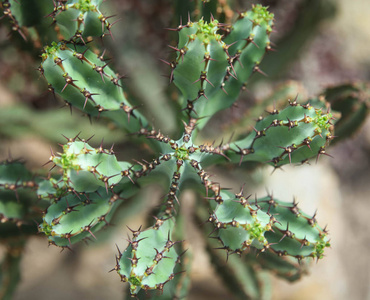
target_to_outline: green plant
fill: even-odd
[[[285,99],[285,108],[279,100],[274,109],[261,115],[256,104],[255,124],[246,135],[243,119],[236,126],[245,130],[229,140],[218,144],[200,141],[198,133],[209,126],[211,118],[235,103],[253,73],[263,73],[260,64],[265,54],[272,50],[270,35],[273,30],[274,15],[260,4],[238,15],[232,24],[218,22],[216,16],[226,20],[229,6],[215,0],[202,3],[177,4],[176,11],[179,16],[197,9],[203,12],[196,21],[188,20],[172,30],[178,33],[178,44],[170,47],[177,53],[174,60],[166,63],[170,67],[169,78],[180,92],[176,105],[180,126],[169,136],[156,129],[146,114],[129,99],[118,74],[110,67],[98,37],[111,36],[112,22],[100,10],[101,0],[43,1],[3,0],[2,5],[14,31],[18,31],[23,40],[18,43],[32,43],[28,50],[34,51],[38,44],[45,44],[38,70],[48,83],[49,90],[66,101],[67,105],[78,109],[91,118],[108,120],[135,140],[148,145],[155,154],[151,159],[133,163],[119,160],[112,148],[105,150],[103,141],[99,147],[89,146],[90,138],[84,139],[81,134],[67,138],[61,152],[52,151],[49,160],[53,170],[46,178],[31,175],[20,162],[11,160],[1,163],[0,170],[2,238],[9,245],[9,249],[21,249],[28,235],[39,231],[46,235],[50,244],[66,249],[80,241],[96,237],[95,233],[110,223],[120,204],[143,201],[139,195],[140,188],[153,183],[160,184],[167,192],[162,204],[151,212],[155,219],[148,227],[134,230],[125,251],[118,250],[114,268],[121,280],[129,285],[129,293],[141,299],[148,294],[160,299],[178,299],[186,296],[190,278],[186,263],[191,257],[183,243],[186,223],[181,213],[180,193],[190,187],[200,195],[193,216],[199,223],[205,223],[201,231],[212,236],[213,240],[207,239],[206,243],[209,254],[230,288],[241,299],[263,297],[257,265],[292,281],[300,278],[307,259],[323,259],[325,249],[331,245],[327,230],[318,225],[315,216],[306,215],[296,205],[270,196],[252,199],[242,190],[233,193],[219,183],[212,180],[206,168],[213,165],[232,166],[240,168],[265,164],[280,168],[284,165],[302,163],[327,155],[326,148],[334,137],[334,118],[325,96],[343,113],[338,122],[338,128],[347,134],[360,126],[367,113],[367,105],[358,105],[356,94],[348,101],[347,90],[366,91],[368,87],[351,85],[326,90],[320,97],[304,100],[296,98]],[[10,297],[18,280],[4,281],[4,295]],[[15,270],[19,264],[19,255],[15,258],[10,254],[4,258],[4,265],[13,264]],[[215,246],[225,250],[230,261],[225,266]],[[35,18],[34,11],[50,16],[46,19]],[[32,205],[43,209],[42,216],[36,215]],[[38,219],[39,226],[32,226],[31,219]],[[14,277],[12,272],[4,272],[5,276]],[[352,108],[352,114],[346,111],[347,105]],[[353,117],[358,112],[362,118]]]

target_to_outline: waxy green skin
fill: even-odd
[[[203,128],[210,116],[221,110],[231,106],[236,100],[241,90],[245,89],[248,79],[254,72],[259,71],[258,66],[264,55],[271,48],[269,38],[273,23],[273,15],[260,5],[256,5],[250,11],[240,14],[239,19],[231,26],[220,25],[216,19],[208,23],[202,20],[196,23],[190,22],[183,26],[179,26],[179,43],[176,49],[179,53],[177,59],[172,65],[171,79],[181,92],[183,96],[183,105],[190,116],[199,118],[198,125],[199,129]],[[217,32],[224,29],[228,35],[224,38]]]
[[[133,237],[129,241],[129,245],[126,250],[117,257],[117,264],[115,269],[120,276],[122,281],[130,283],[130,291],[132,295],[136,295],[142,288],[146,291],[155,289],[159,290],[163,290],[163,285],[175,278],[174,269],[180,258],[176,252],[175,246],[178,242],[171,241],[170,236],[174,229],[174,221],[170,219],[161,220],[159,218],[154,226],[142,231],[133,231]]]
[[[52,45],[45,48],[42,57],[43,61],[40,67],[42,73],[48,81],[50,90],[64,98],[68,104],[76,107],[90,116],[101,117],[106,117],[116,122],[116,124],[131,132],[135,132],[139,130],[141,126],[146,126],[147,122],[141,114],[136,112],[125,97],[121,84],[120,79],[109,67],[102,57],[93,53],[86,45],[79,46],[71,44],[61,43],[53,43]]]
[[[243,14],[231,25],[225,25],[212,18],[208,23],[202,19],[178,27],[179,41],[177,47],[171,47],[179,53],[171,66],[170,78],[182,93],[180,101],[186,120],[181,139],[173,139],[152,128],[147,120],[130,104],[121,85],[121,77],[110,68],[103,54],[95,54],[95,49],[85,42],[96,37],[110,35],[111,25],[100,11],[101,0],[56,1],[50,16],[54,22],[53,27],[63,41],[54,41],[45,47],[39,69],[46,79],[52,92],[62,97],[69,105],[77,108],[90,117],[104,117],[113,121],[124,130],[146,138],[159,150],[157,156],[149,161],[118,161],[113,149],[95,148],[78,136],[68,139],[60,152],[52,153],[49,160],[56,172],[38,183],[37,197],[50,202],[38,229],[48,237],[49,243],[65,249],[82,240],[96,238],[96,233],[109,223],[118,206],[136,195],[139,187],[154,183],[161,185],[167,191],[160,206],[154,213],[155,223],[150,228],[133,230],[126,249],[118,252],[114,269],[122,281],[129,284],[129,293],[134,296],[151,291],[164,292],[164,298],[169,299],[175,295],[164,291],[167,285],[183,294],[187,288],[176,280],[183,252],[177,250],[182,247],[182,238],[177,237],[181,191],[190,186],[206,197],[206,214],[202,220],[213,227],[212,234],[221,249],[226,250],[228,255],[254,252],[266,255],[265,261],[260,263],[260,267],[272,270],[292,281],[291,269],[298,275],[297,266],[284,264],[284,258],[294,258],[299,261],[306,258],[322,259],[325,248],[330,246],[326,230],[317,225],[315,217],[304,214],[295,203],[282,202],[270,196],[252,200],[240,193],[234,194],[213,180],[205,167],[220,162],[236,165],[251,162],[265,163],[276,167],[304,162],[327,154],[326,148],[333,137],[332,113],[322,103],[300,104],[295,100],[289,100],[286,108],[269,112],[257,120],[250,133],[221,144],[195,144],[197,132],[206,126],[209,119],[217,112],[233,105],[253,73],[260,72],[259,65],[265,53],[271,50],[269,37],[273,26],[273,16],[264,6],[256,5]],[[29,180],[29,173],[14,165],[15,176],[3,179],[2,165],[0,165],[0,188],[10,190],[9,185],[17,183],[24,173],[24,181]],[[260,280],[251,266],[238,268],[234,258],[229,269],[239,272],[238,283],[249,274],[255,282]],[[11,209],[5,208],[7,216],[16,220],[18,216],[10,217]],[[12,211],[22,214],[17,207]]]
[[[19,228],[23,224],[32,221],[32,210],[31,208],[36,199],[34,190],[37,188],[37,184],[34,179],[30,171],[25,167],[23,163],[16,161],[7,161],[0,163],[0,220],[1,224],[8,223],[16,224]]]
[[[304,163],[310,158],[317,157],[326,154],[325,148],[333,138],[333,117],[331,113],[323,111],[325,109],[312,107],[309,103],[305,105],[298,104],[296,101],[289,101],[289,106],[280,111],[275,109],[265,117],[261,117],[253,128],[255,130],[249,135],[231,144],[230,149],[235,151],[235,153],[241,155],[240,162],[247,161],[265,162],[277,167],[290,163]]]
[[[214,213],[210,215],[210,219],[219,231],[218,238],[229,252],[242,252],[252,247],[264,252],[268,249],[280,255],[289,255],[301,259],[307,257],[321,258],[325,247],[329,246],[326,236],[326,232],[316,225],[314,218],[307,217],[293,205],[266,198],[258,200],[255,204],[244,203],[241,198],[221,189],[218,184],[211,181],[208,174],[201,166],[202,159],[207,156],[221,155],[227,157],[220,149],[218,153],[205,145],[195,146],[192,141],[192,123],[197,121],[193,119],[185,127],[185,134],[178,142],[165,138],[158,132],[142,130],[141,134],[162,144],[163,155],[149,163],[134,165],[123,162],[118,162],[112,150],[90,147],[86,141],[78,141],[76,137],[68,140],[67,144],[63,146],[63,153],[53,154],[49,160],[62,170],[62,175],[58,180],[54,179],[40,185],[38,197],[52,200],[53,204],[48,209],[39,230],[49,236],[49,243],[65,247],[91,236],[95,238],[95,232],[107,224],[116,207],[130,193],[131,187],[135,182],[149,182],[158,179],[159,173],[165,177],[170,190],[158,215],[161,221],[176,216],[178,190],[189,181],[196,182],[214,194],[214,199],[220,205],[213,207]],[[119,255],[116,268],[122,279],[130,283],[132,294],[136,294],[141,288],[146,290],[157,289],[161,290],[164,284],[173,278],[174,263],[163,268],[169,271],[158,279],[149,280],[137,265],[140,257],[150,248],[146,243],[159,243],[158,238],[163,243],[164,235],[152,237],[151,233],[158,229],[134,232],[133,242],[147,240],[142,250],[138,252],[129,245],[123,255]],[[321,118],[311,122],[320,130],[319,122],[326,124],[327,118],[312,108],[313,113]],[[310,109],[294,105],[290,105],[280,113],[286,117],[289,110],[302,109]],[[164,227],[168,236],[167,242],[170,238],[168,227]],[[131,261],[131,268],[126,260]],[[291,128],[287,133],[293,132]]]
[[[43,223],[39,225],[40,231],[48,235],[49,243],[61,247],[68,247],[75,243],[88,238],[96,238],[94,234],[109,223],[114,212],[122,201],[114,194],[110,192],[106,193],[105,188],[100,188],[94,193],[85,193],[78,195],[70,193],[62,197],[56,202],[49,206],[43,218]]]
[[[12,25],[12,30],[18,32],[22,37],[26,41],[30,40],[36,44],[50,43],[52,41],[62,40],[86,43],[91,41],[92,37],[103,37],[107,35],[111,35],[111,30],[112,24],[108,21],[112,16],[106,16],[99,10],[103,0],[76,0],[60,1],[38,0],[2,0],[3,7],[6,12],[5,15],[9,18]]]
[[[210,217],[209,221],[213,223],[218,230],[218,237],[227,250],[234,253],[240,253],[252,247],[264,252],[269,249],[281,256],[287,255],[296,257],[301,260],[306,257],[310,257],[319,259],[323,257],[324,248],[331,246],[327,238],[327,232],[316,224],[315,216],[311,217],[306,215],[298,208],[296,203],[287,203],[268,197],[254,200],[250,200],[241,195],[234,195],[224,190],[216,200],[218,204],[214,212]]]
[[[130,197],[136,193],[137,189],[130,180],[131,171],[130,170],[131,164],[124,162],[118,162],[111,150],[101,148],[95,149],[91,147],[84,141],[76,141],[76,137],[63,146],[63,153],[50,156],[50,163],[54,163],[60,170],[62,175],[56,179],[52,178],[41,183],[38,190],[38,197],[52,202],[44,214],[42,223],[39,227],[49,238],[49,243],[62,247],[67,247],[88,237],[95,237],[94,233],[109,223],[114,211],[125,198]]]
[[[72,38],[79,38],[82,40],[87,37],[92,36],[98,37],[103,36],[106,32],[110,33],[111,26],[104,15],[100,12],[99,8],[103,0],[69,0],[64,4],[59,4],[54,7],[54,11],[51,15],[55,23],[58,27],[59,32],[68,40]]]

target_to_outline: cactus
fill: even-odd
[[[51,90],[66,99],[70,99],[68,104],[77,107],[85,112],[90,116],[98,117],[108,115],[114,120],[119,120],[121,126],[134,131],[140,128],[139,124],[140,120],[145,127],[146,121],[133,113],[134,108],[126,101],[120,83],[120,79],[108,66],[103,57],[97,56],[85,46],[69,46],[64,43],[54,43],[50,46],[45,47],[44,52],[42,56],[43,62],[40,68],[41,72],[47,79]],[[131,114],[133,117],[130,126],[128,127]],[[77,70],[75,64],[81,64]],[[123,114],[127,115],[123,122]]]
[[[218,230],[218,238],[229,252],[234,253],[242,252],[250,248],[251,246],[264,252],[268,249],[272,249],[277,255],[289,255],[301,259],[305,257],[322,258],[324,249],[330,245],[327,239],[327,231],[318,226],[314,217],[307,216],[298,209],[296,203],[291,204],[279,201],[270,196],[262,199],[256,199],[254,203],[250,204],[246,198],[242,194],[233,195],[230,193],[222,192],[217,200],[219,204],[209,219]]]
[[[176,51],[180,52],[175,62],[169,65],[173,68],[171,75],[175,84],[181,91],[186,109],[189,115],[199,118],[198,127],[202,128],[206,124],[206,120],[216,112],[230,106],[237,100],[240,90],[246,87],[247,80],[253,72],[260,71],[258,66],[264,55],[271,48],[269,38],[272,29],[273,15],[264,7],[257,5],[250,11],[240,14],[239,18],[231,28],[214,20],[208,23],[203,20],[196,23],[189,22],[185,25],[177,28],[179,32],[179,42]],[[221,35],[217,33],[220,28],[229,34],[222,40]]]
[[[252,133],[246,137],[232,144],[229,148],[241,156],[240,161],[249,160],[264,162],[268,162],[276,167],[280,166],[287,163],[303,163],[315,155],[319,156],[326,153],[325,148],[333,137],[332,130],[332,114],[329,112],[323,112],[323,108],[314,108],[308,103],[305,105],[298,104],[296,100],[289,101],[289,106],[281,111],[275,109],[266,117],[260,117]]]
[[[98,232],[109,224],[116,213],[123,207],[130,213],[130,202],[144,202],[139,192],[141,187],[158,184],[167,192],[161,203],[150,212],[155,221],[131,231],[127,247],[122,252],[118,244],[115,264],[112,269],[128,287],[128,293],[140,300],[150,296],[154,299],[177,299],[187,297],[190,285],[190,262],[192,254],[185,239],[185,222],[181,205],[181,193],[190,187],[201,196],[192,215],[198,223],[203,223],[202,232],[211,236],[213,240],[206,239],[206,249],[225,283],[239,299],[259,299],[267,296],[268,279],[265,270],[289,281],[295,281],[305,274],[310,261],[322,259],[331,243],[327,229],[317,224],[316,215],[310,216],[299,209],[296,202],[286,202],[271,196],[250,198],[243,190],[231,192],[224,184],[213,181],[208,169],[211,165],[229,166],[247,170],[250,164],[271,166],[276,169],[288,164],[302,164],[328,155],[327,149],[338,129],[345,136],[360,126],[368,112],[368,95],[366,85],[347,85],[325,90],[320,96],[309,99],[280,96],[291,93],[293,84],[276,92],[279,97],[279,103],[261,115],[263,108],[256,105],[247,117],[234,124],[237,134],[227,142],[213,143],[201,140],[199,133],[213,122],[218,113],[234,105],[254,73],[265,73],[259,68],[264,56],[273,50],[270,40],[274,25],[274,15],[268,8],[258,4],[239,14],[232,23],[225,23],[231,10],[229,1],[203,0],[202,4],[180,1],[175,5],[176,13],[183,16],[185,8],[194,8],[194,15],[202,14],[193,21],[190,15],[187,22],[172,29],[178,36],[177,45],[169,47],[176,52],[176,57],[168,62],[170,83],[178,88],[176,103],[179,119],[177,133],[163,134],[150,120],[148,112],[140,109],[129,89],[123,87],[122,78],[106,58],[101,40],[105,41],[107,36],[113,38],[111,17],[102,14],[102,0],[48,0],[41,7],[39,1],[2,0],[3,11],[14,30],[24,39],[31,38],[36,48],[36,41],[43,43],[39,70],[47,83],[49,91],[63,99],[72,111],[76,109],[91,118],[129,134],[126,138],[152,149],[151,157],[132,162],[123,161],[113,147],[106,149],[103,140],[99,147],[92,146],[93,138],[82,138],[82,134],[67,138],[60,153],[52,151],[48,162],[52,167],[47,176],[35,176],[17,161],[7,161],[0,165],[0,240],[12,249],[22,249],[27,238],[11,229],[11,236],[19,238],[20,247],[5,234],[10,225],[19,227],[32,234],[37,230],[47,236],[49,244],[65,249],[71,249],[80,241],[97,239]],[[20,255],[9,252],[1,266],[14,265],[15,273],[9,272],[3,275],[13,277],[14,285],[8,285],[5,290],[10,294],[14,291],[17,280]],[[32,10],[38,7],[51,10],[45,14],[51,22],[47,30],[45,20],[32,19]],[[37,225],[31,226],[30,219],[41,212],[42,216]],[[245,121],[257,117],[251,129],[246,129]],[[268,106],[274,97],[270,97],[261,103]],[[222,250],[226,251],[228,263],[223,262]],[[32,32],[40,33],[38,40]],[[231,135],[225,130],[224,137]]]
[[[94,36],[92,37],[102,36],[109,32],[112,25],[107,20],[109,17],[104,16],[99,10],[102,0],[83,1],[79,0],[75,1],[56,1],[53,12],[50,15],[57,27],[58,32],[67,40],[72,39],[79,39],[84,42],[84,37]]]
[[[171,241],[170,235],[174,225],[172,220],[166,220],[158,219],[154,226],[143,231],[133,231],[133,238],[129,242],[129,247],[122,253],[118,254],[116,268],[118,273],[121,277],[122,281],[130,283],[130,290],[131,294],[135,294],[141,289],[147,290],[156,289],[162,291],[165,284],[174,278],[174,269],[179,258],[174,248],[176,242]]]
[[[31,173],[27,170],[22,162],[9,160],[1,163],[0,166],[0,222],[3,224],[11,224],[21,228],[25,224],[32,222],[33,215],[32,206],[35,204],[36,196],[35,190],[38,186]]]
[[[36,193],[38,186],[37,180],[25,166],[23,162],[9,158],[9,159],[0,163],[0,243],[6,246],[6,250],[3,258],[0,264],[0,287],[0,297],[3,299],[10,299],[16,289],[21,277],[21,260],[26,242],[28,237],[38,233],[35,229],[35,223],[41,220],[40,213],[35,208],[37,200]],[[40,209],[44,206],[40,203]]]

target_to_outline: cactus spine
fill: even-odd
[[[178,27],[179,35],[179,42],[178,47],[173,49],[179,52],[177,59],[171,65],[171,79],[180,90],[183,96],[183,102],[186,103],[185,109],[190,116],[199,118],[198,128],[205,126],[207,120],[216,112],[231,106],[236,100],[241,90],[245,89],[248,79],[253,72],[261,72],[258,66],[264,55],[271,48],[269,38],[273,24],[273,14],[269,13],[266,8],[260,5],[255,5],[251,10],[239,15],[239,19],[230,27],[213,19],[208,23],[203,20],[195,23],[189,21],[186,25]],[[226,36],[223,40],[218,30],[225,30]]]
[[[132,101],[129,93],[123,88],[120,76],[109,63],[98,39],[113,35],[111,17],[102,13],[102,0],[48,0],[48,4],[41,5],[35,0],[2,0],[2,8],[14,31],[19,32],[23,39],[44,45],[39,70],[47,82],[49,90],[91,118],[107,119],[120,129],[148,145],[154,152],[151,159],[131,162],[119,160],[112,147],[105,150],[103,140],[99,147],[91,147],[90,141],[77,136],[67,139],[60,152],[52,152],[49,161],[53,171],[46,177],[32,175],[21,162],[9,160],[0,164],[0,240],[16,249],[23,249],[25,239],[21,238],[13,246],[7,239],[6,231],[10,228],[12,236],[18,237],[13,227],[27,229],[35,213],[32,206],[37,206],[43,215],[36,229],[47,236],[50,245],[71,249],[75,243],[89,239],[96,239],[100,230],[109,224],[118,207],[132,201],[145,201],[137,196],[140,187],[156,183],[166,190],[160,205],[151,212],[155,221],[143,228],[132,230],[125,250],[118,249],[113,269],[129,287],[128,294],[143,300],[148,294],[155,299],[178,299],[186,296],[189,289],[191,251],[186,252],[184,217],[181,210],[181,192],[190,186],[202,197],[192,215],[199,223],[203,223],[202,232],[214,238],[205,242],[208,253],[227,284],[240,299],[261,299],[264,293],[261,287],[265,278],[259,270],[264,269],[293,282],[304,274],[308,259],[321,260],[330,242],[327,229],[317,225],[316,217],[305,214],[295,203],[285,202],[270,195],[253,199],[244,195],[243,187],[239,193],[230,192],[222,183],[213,181],[207,167],[214,164],[229,165],[242,168],[251,162],[270,165],[277,169],[287,164],[301,164],[324,155],[330,156],[326,151],[334,135],[335,117],[324,97],[342,113],[343,118],[339,119],[340,129],[347,134],[362,123],[368,111],[366,101],[357,101],[358,95],[369,89],[365,86],[343,86],[324,91],[323,95],[304,102],[290,98],[285,108],[276,108],[259,117],[248,134],[243,133],[219,144],[199,141],[197,134],[209,125],[209,121],[216,113],[232,106],[247,87],[250,77],[256,72],[264,74],[259,66],[265,54],[272,50],[270,39],[274,24],[274,15],[263,5],[254,5],[248,10],[240,14],[232,24],[223,23],[210,13],[220,11],[224,16],[230,9],[229,1],[208,0],[195,3],[199,11],[210,14],[193,21],[189,18],[186,24],[177,26],[178,42],[176,46],[170,46],[176,53],[174,60],[166,63],[170,66],[170,81],[180,90],[177,104],[183,126],[179,128],[181,138],[165,135],[150,122]],[[51,25],[32,17],[31,7],[49,10],[46,14]],[[11,265],[18,271],[20,257],[9,252],[0,267]],[[226,250],[227,258],[234,254],[226,266],[215,248]],[[6,276],[17,279],[18,273],[5,273]],[[14,290],[11,284],[7,290]]]

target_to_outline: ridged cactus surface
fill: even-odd
[[[108,18],[100,12],[99,8],[103,0],[70,0],[66,1],[55,1],[54,11],[49,15],[53,18],[53,22],[56,24],[57,30],[66,40],[71,39],[79,39],[84,42],[85,42],[84,38],[89,37],[94,37],[103,36],[110,33],[111,25],[108,21]]]
[[[163,292],[164,285],[175,277],[174,270],[177,263],[179,263],[179,257],[174,247],[178,242],[171,240],[171,233],[174,229],[174,222],[170,219],[158,219],[154,226],[142,231],[138,230],[133,232],[132,240],[130,238],[128,248],[122,253],[120,252],[117,258],[117,263],[116,268],[117,272],[120,276],[122,281],[130,283],[130,291],[132,295],[136,295],[142,289],[146,291],[155,289]]]
[[[277,169],[289,164],[298,165],[330,155],[327,151],[328,146],[337,135],[350,136],[363,123],[368,112],[368,86],[364,84],[347,84],[326,89],[318,96],[307,99],[294,93],[297,84],[287,84],[253,107],[235,124],[217,124],[217,119],[233,121],[232,114],[227,109],[236,105],[242,91],[246,91],[253,73],[267,75],[259,68],[263,59],[275,47],[270,38],[274,31],[274,14],[261,4],[251,5],[250,9],[237,14],[232,13],[233,1],[175,1],[173,13],[180,17],[187,15],[187,21],[172,29],[178,39],[169,46],[175,53],[167,64],[170,68],[169,106],[162,111],[154,91],[150,90],[153,111],[140,104],[140,91],[125,86],[113,63],[106,54],[115,42],[111,29],[117,20],[105,13],[104,0],[2,0],[1,5],[6,21],[13,32],[11,39],[22,46],[22,51],[41,52],[38,70],[44,79],[45,87],[69,106],[71,110],[77,109],[92,120],[125,133],[124,141],[108,133],[119,144],[117,153],[102,140],[100,146],[94,146],[92,138],[84,139],[82,133],[67,138],[59,151],[52,150],[47,165],[51,168],[33,174],[20,161],[9,159],[0,164],[0,241],[9,247],[1,264],[0,295],[11,296],[19,279],[21,255],[28,236],[38,231],[46,236],[50,245],[72,250],[78,242],[99,239],[100,231],[115,221],[114,216],[137,216],[138,211],[145,209],[151,217],[135,230],[128,224],[130,233],[125,250],[120,251],[121,241],[116,243],[118,252],[112,269],[127,287],[127,294],[138,299],[189,299],[191,257],[199,251],[191,248],[186,240],[190,217],[194,219],[204,238],[204,247],[217,272],[237,299],[268,299],[269,272],[293,283],[307,273],[309,262],[323,258],[330,243],[329,231],[317,224],[316,215],[308,215],[299,208],[296,202],[286,202],[268,195],[263,198],[247,196],[243,186],[239,192],[232,191],[212,173],[216,170],[229,171],[239,168],[242,179],[253,168],[264,164]],[[176,110],[179,118],[177,129],[157,128],[151,114],[159,114],[165,124],[167,119],[164,111]],[[140,190],[153,186],[162,192],[162,197],[146,199]],[[195,206],[184,205],[183,192],[190,189],[194,190]],[[132,28],[119,28],[126,31],[148,31],[139,23],[132,22]],[[126,45],[119,52],[129,61],[131,53]],[[143,159],[135,157],[146,150],[147,154]],[[218,131],[214,138],[207,135],[213,131]],[[145,38],[140,45],[150,45]],[[141,14],[150,15],[147,11],[140,9]],[[144,55],[141,48],[136,57]],[[263,107],[273,103],[273,109]],[[236,134],[227,128],[237,128]],[[149,66],[144,72],[153,73]],[[134,1],[129,5],[141,5]]]
[[[240,14],[238,20],[231,26],[220,23],[214,19],[208,23],[203,20],[196,22],[189,21],[186,25],[178,26],[179,36],[178,48],[174,48],[178,53],[176,61],[170,64],[172,69],[171,78],[182,93],[186,112],[193,117],[200,117],[198,127],[201,128],[206,124],[205,120],[218,111],[231,106],[236,100],[241,90],[245,89],[248,79],[253,72],[260,71],[258,66],[264,55],[270,48],[269,36],[272,30],[273,22],[273,14],[269,13],[266,8],[260,5],[256,5],[249,11]],[[225,32],[226,37],[218,32],[221,30]]]
[[[246,198],[240,194],[234,195],[224,190],[216,200],[218,204],[214,212],[210,216],[209,221],[213,223],[218,232],[218,238],[229,252],[234,253],[240,253],[252,247],[258,249],[263,252],[268,249],[272,249],[277,255],[282,256],[289,255],[301,259],[305,257],[310,257],[319,259],[323,257],[323,253],[325,248],[330,246],[327,237],[327,232],[318,226],[315,216],[311,217],[306,215],[298,208],[296,203],[288,203],[273,199],[273,197],[268,197],[252,200]]]
[[[26,169],[24,163],[17,161],[10,161],[12,160],[0,163],[0,224],[12,223],[20,227],[24,224],[32,221],[32,207],[34,204],[36,199],[36,195],[35,191],[38,185],[30,171]]]
[[[97,238],[93,234],[109,223],[113,213],[122,199],[117,199],[117,196],[110,192],[106,193],[105,189],[101,188],[94,193],[84,193],[80,195],[76,195],[72,193],[67,194],[59,199],[56,203],[51,204],[48,208],[43,218],[43,222],[40,226],[40,231],[49,237],[49,243],[62,247],[68,247],[77,242],[87,238]]]
[[[96,238],[94,233],[108,224],[115,210],[124,199],[133,195],[137,190],[131,178],[131,164],[117,161],[113,150],[99,148],[95,149],[88,145],[86,141],[81,141],[77,137],[69,139],[67,144],[63,145],[63,153],[52,154],[49,162],[59,168],[61,175],[41,183],[38,192],[38,197],[52,202],[44,214],[42,223],[38,228],[48,236],[50,243],[63,247],[67,247],[88,237]]]
[[[268,113],[268,116],[259,118],[251,134],[246,137],[231,144],[230,149],[234,150],[240,157],[240,162],[249,160],[253,161],[266,162],[276,167],[290,163],[304,163],[310,158],[326,155],[325,149],[333,138],[333,117],[328,108],[327,111],[319,106],[314,108],[310,103],[304,104],[299,104],[294,100],[289,102],[289,106],[280,111],[276,109]]]
[[[140,122],[144,126],[146,126],[146,122],[140,114],[136,113],[124,95],[119,76],[111,70],[108,64],[102,56],[94,54],[87,46],[68,44],[64,42],[60,43],[54,43],[50,46],[45,47],[42,57],[43,61],[39,69],[48,81],[50,90],[64,98],[68,104],[78,108],[90,116],[106,116],[115,121],[126,129],[134,132],[138,130]]]

